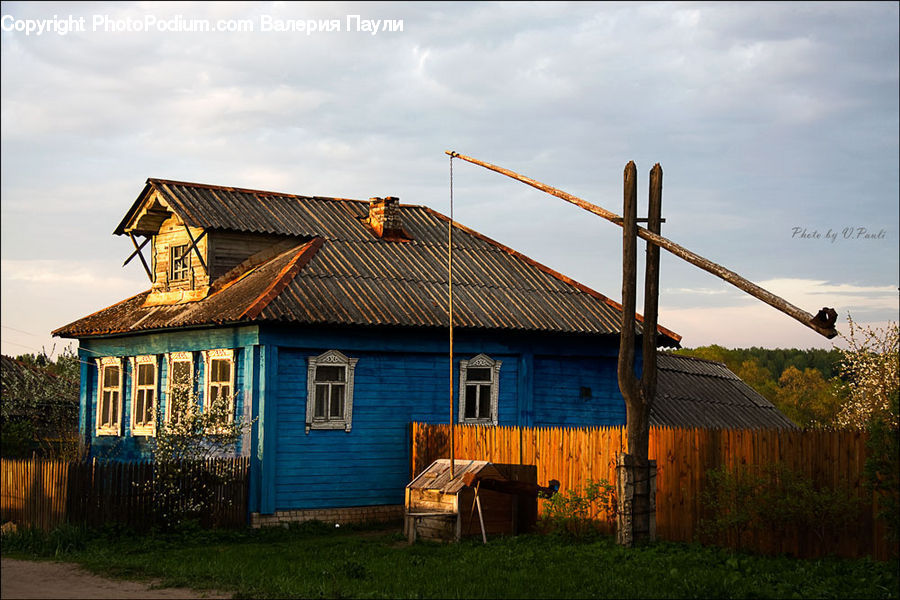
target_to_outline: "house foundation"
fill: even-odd
[[[379,505],[377,506],[345,507],[339,508],[277,511],[273,514],[267,514],[251,513],[251,527],[255,528],[279,526],[286,526],[291,523],[299,523],[316,520],[323,522],[340,524],[349,523],[384,522],[399,521],[403,519],[404,509],[403,505]]]

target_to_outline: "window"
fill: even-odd
[[[190,255],[186,252],[188,245],[171,246],[169,250],[170,277],[170,281],[181,281],[187,279],[190,263]]]
[[[234,354],[232,349],[215,349],[206,352],[206,391],[204,403],[204,411],[215,411],[220,419],[226,422],[234,417]]]
[[[496,361],[481,353],[472,359],[460,361],[459,408],[459,423],[490,424],[497,425],[498,419],[499,370],[503,361]]]
[[[167,394],[166,399],[166,423],[179,423],[193,406],[193,391],[194,387],[193,364],[193,354],[189,352],[176,352],[169,355]]]
[[[132,435],[155,435],[157,385],[157,360],[155,356],[139,356],[132,359],[132,414],[131,427]]]
[[[306,422],[306,433],[311,429],[343,429],[348,432],[351,430],[352,416],[354,370],[358,359],[352,359],[335,350],[331,350],[321,355],[309,358]]]
[[[96,435],[120,435],[121,396],[122,382],[122,368],[121,359],[114,357],[105,357],[98,360],[98,385]]]

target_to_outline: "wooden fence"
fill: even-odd
[[[150,462],[66,462],[39,458],[25,459],[4,459],[0,460],[2,480],[0,499],[0,517],[4,521],[14,521],[19,526],[31,526],[49,530],[65,522],[97,527],[109,523],[119,523],[139,530],[163,524],[174,514],[182,514],[201,501],[211,509],[200,512],[200,523],[206,527],[241,527],[247,524],[248,476],[249,458],[207,460],[163,466]]]
[[[701,500],[709,469],[724,467],[781,465],[810,478],[817,488],[844,486],[860,499],[863,508],[858,519],[848,522],[849,526],[822,539],[808,529],[761,527],[742,537],[743,546],[758,552],[813,557],[831,554],[854,557],[870,555],[884,560],[892,550],[886,542],[884,524],[875,518],[876,502],[863,486],[863,470],[867,454],[865,433],[858,431],[802,431],[679,429],[653,427],[650,434],[650,458],[657,460],[657,534],[660,539],[675,541],[696,541],[700,538],[702,520],[710,516],[709,508]],[[551,479],[560,480],[562,490],[579,489],[587,479],[615,481],[616,456],[625,450],[625,432],[623,428],[539,428],[456,426],[454,447],[456,458],[536,465],[540,484],[545,484]],[[417,475],[435,459],[448,456],[450,426],[413,423],[411,429],[411,476]],[[717,543],[736,546],[739,540],[734,535],[717,539]],[[595,515],[606,522],[612,527],[612,515]]]

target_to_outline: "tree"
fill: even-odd
[[[77,432],[77,421],[79,397],[80,359],[70,348],[66,348],[53,361],[45,351],[38,354],[17,356],[16,360],[3,356],[2,383],[2,402],[0,406],[4,454],[30,455],[35,446],[46,456],[68,460],[80,458],[83,454],[83,448]]]
[[[842,387],[847,399],[836,416],[839,425],[863,428],[874,418],[883,417],[890,426],[897,427],[897,415],[891,413],[891,399],[900,387],[898,368],[900,361],[900,331],[896,322],[880,328],[859,325],[848,316],[849,334],[843,338],[848,342],[848,349],[841,350],[842,356],[839,367],[843,383]]]
[[[779,379],[774,404],[789,418],[802,427],[819,427],[833,425],[840,406],[840,398],[835,392],[835,383],[826,381],[819,370],[808,368],[803,370],[790,366],[783,371]]]
[[[738,368],[734,369],[735,374],[759,393],[767,399],[772,400],[776,397],[778,390],[778,385],[772,376],[771,372],[759,364],[756,359],[749,359],[743,361]]]

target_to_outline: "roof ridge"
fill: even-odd
[[[315,237],[302,246],[260,295],[239,315],[238,319],[248,318],[255,319],[269,303],[279,295],[321,248],[325,240],[320,237]],[[289,250],[279,256],[291,252]]]
[[[147,184],[176,185],[195,187],[216,190],[246,193],[269,196],[278,196],[287,198],[320,200],[331,201],[344,201],[368,204],[368,200],[364,200],[349,198],[325,196],[313,195],[304,195],[266,190],[209,184],[195,182],[191,182],[149,177],[146,182]]]
[[[727,369],[728,367],[724,362],[707,359],[685,355],[677,354],[671,351],[660,351],[660,353],[665,355],[674,357],[680,359],[685,359],[693,361],[702,362],[710,364],[714,364],[723,366]]]

